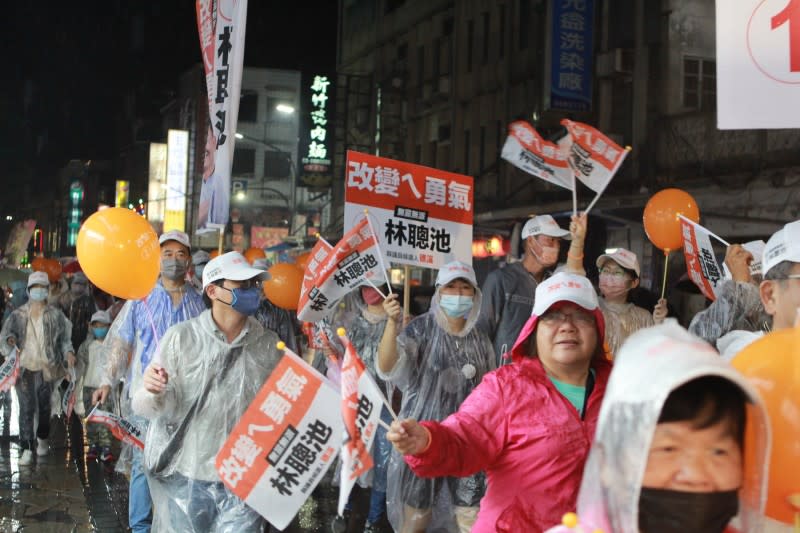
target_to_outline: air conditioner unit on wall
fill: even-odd
[[[600,77],[611,77],[619,75],[626,75],[632,73],[634,62],[634,50],[627,48],[616,48],[597,55],[597,75]]]

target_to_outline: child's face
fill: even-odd
[[[731,434],[730,425],[725,419],[705,429],[697,429],[693,427],[693,421],[687,421],[660,423],[656,427],[643,480],[643,487],[688,492],[711,492],[737,490],[742,485],[742,451],[735,437]]]

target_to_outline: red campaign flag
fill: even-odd
[[[620,146],[597,129],[584,123],[564,119],[560,122],[568,130],[568,135],[558,143],[568,155],[567,159],[576,177],[588,187],[600,195],[605,189],[621,165],[629,151]]]
[[[137,447],[142,450],[144,446],[142,441],[143,437],[140,430],[134,424],[115,414],[99,409],[96,406],[87,417],[86,421],[102,424],[109,428],[114,437],[123,442]]]
[[[302,321],[317,322],[329,316],[344,296],[361,285],[368,284],[370,280],[381,280],[377,283],[382,283],[386,275],[382,267],[383,261],[377,240],[367,217],[362,217],[329,252],[327,258],[309,282],[311,287],[305,293],[301,292],[297,314],[298,319]]]
[[[20,352],[18,348],[15,348],[0,368],[0,392],[7,392],[14,386],[19,375],[20,369]]]
[[[315,245],[309,253],[309,258],[307,262],[301,287],[300,300],[300,309],[306,299],[307,295],[313,286],[317,273],[326,260],[334,247],[324,239],[320,237]]]
[[[341,373],[341,407],[345,433],[341,453],[342,463],[338,513],[342,515],[350,493],[359,476],[369,471],[373,466],[370,450],[380,419],[381,412],[385,401],[382,393],[347,337],[344,330],[340,328],[338,334],[345,347],[345,351]]]
[[[539,178],[569,190],[573,190],[573,182],[572,171],[569,166],[566,155],[559,146],[552,142],[545,141],[531,125],[525,121],[515,121],[509,127],[509,134],[502,149],[501,157],[516,167]]]
[[[713,301],[716,299],[716,291],[718,286],[724,278],[717,262],[710,239],[710,232],[703,227],[688,220],[684,217],[680,217],[683,240],[684,255],[689,277],[707,298]]]

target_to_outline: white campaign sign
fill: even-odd
[[[797,104],[800,93],[800,2],[792,0],[716,0],[717,101],[718,127],[724,129],[800,128],[800,108]]]

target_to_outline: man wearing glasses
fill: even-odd
[[[151,420],[145,443],[145,464],[155,507],[154,530],[192,532],[223,531],[261,531],[265,520],[225,487],[215,465],[216,456],[233,428],[254,398],[280,358],[277,335],[259,324],[252,316],[258,308],[261,282],[270,274],[252,267],[239,252],[230,252],[209,261],[203,273],[203,298],[209,308],[199,316],[169,329],[161,340],[160,357],[154,358],[145,372],[144,385],[134,396],[133,405],[135,412]],[[252,439],[243,435],[236,444],[232,461],[222,462],[223,476],[230,481],[236,478],[256,460],[264,460],[265,454]],[[306,378],[286,374],[281,382],[288,386]],[[270,431],[272,426],[254,428],[260,431]]]

